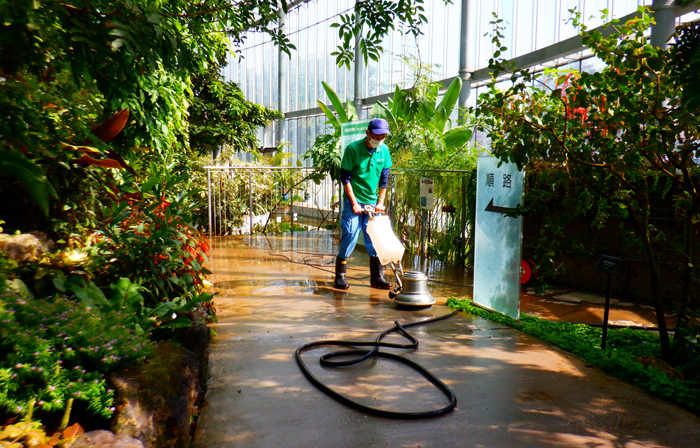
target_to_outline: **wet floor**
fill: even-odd
[[[541,447],[593,446],[598,447],[688,447],[700,445],[700,418],[585,364],[579,359],[517,331],[462,313],[449,319],[408,329],[421,342],[416,350],[383,349],[418,362],[444,381],[457,395],[457,408],[444,416],[423,420],[398,420],[367,415],[340,404],[315,388],[304,376],[294,360],[294,352],[300,345],[319,340],[371,341],[396,321],[410,323],[450,313],[444,305],[446,298],[471,296],[471,280],[466,273],[418,260],[408,262],[407,270],[414,267],[430,274],[429,288],[438,303],[427,309],[397,309],[386,292],[369,288],[368,255],[356,250],[349,262],[350,289],[346,294],[332,288],[334,255],[337,245],[330,233],[305,232],[290,236],[221,238],[213,241],[210,262],[220,322],[211,326],[216,333],[211,350],[209,388],[195,438],[196,447]],[[393,360],[373,359],[361,365],[339,369],[319,366],[318,356],[338,348],[322,347],[301,355],[315,376],[350,399],[381,409],[404,412],[430,411],[449,404],[445,396],[415,371]],[[575,321],[596,320],[602,309],[599,299],[566,291],[554,291],[545,297],[524,294],[521,309],[525,312]],[[611,315],[611,320],[629,321],[642,325],[653,325],[653,314],[646,308],[621,304]],[[404,343],[399,336],[389,336],[384,341]]]

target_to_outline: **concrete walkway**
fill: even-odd
[[[365,415],[331,399],[308,382],[294,360],[294,351],[301,345],[316,340],[372,340],[396,321],[408,323],[450,313],[444,302],[450,296],[467,297],[471,289],[433,282],[428,286],[439,303],[425,310],[398,310],[388,298],[387,292],[369,288],[367,255],[356,251],[350,261],[351,288],[347,294],[332,289],[332,274],[304,264],[330,263],[332,258],[312,254],[333,254],[336,247],[328,234],[309,233],[292,241],[285,237],[249,237],[216,239],[212,245],[211,280],[220,294],[216,299],[220,322],[211,326],[218,335],[211,346],[209,390],[195,436],[195,447],[349,447],[700,447],[700,418],[602,372],[571,355],[517,331],[462,313],[450,319],[408,330],[420,340],[419,349],[401,354],[427,367],[456,393],[458,401],[455,411],[440,417],[423,420],[394,420]],[[347,396],[369,405],[399,411],[431,410],[448,404],[444,396],[417,373],[400,364],[379,358],[360,366],[334,370],[318,366],[318,356],[338,348],[320,349],[305,353],[304,358],[315,374]],[[384,340],[403,343],[403,339],[393,335]],[[529,301],[543,307],[538,298]]]

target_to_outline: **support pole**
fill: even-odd
[[[653,0],[652,8],[655,25],[652,26],[650,43],[654,47],[664,49],[668,48],[667,42],[670,36],[675,32],[676,7],[674,0]]]
[[[606,350],[606,344],[608,325],[611,291],[612,279],[612,275],[608,274],[607,285],[606,297],[603,321],[601,349]]]
[[[289,59],[288,55],[278,48],[278,103],[279,111],[283,114],[288,111],[288,67]],[[277,133],[277,146],[279,147],[286,139],[286,120],[284,115],[278,120]],[[287,15],[281,7],[278,9],[279,21],[279,26],[280,32],[285,32],[286,19]]]
[[[422,208],[421,213],[421,242],[420,246],[421,250],[421,256],[424,256],[426,251],[426,246],[425,244],[426,232],[427,210]]]
[[[252,242],[253,226],[253,204],[252,181],[252,170],[253,169],[249,170],[249,214],[250,230],[251,240]]]
[[[462,87],[460,92],[459,105],[459,123],[463,125],[466,121],[466,117],[464,113],[471,90],[472,65],[473,51],[473,35],[471,23],[475,15],[475,8],[476,4],[475,0],[462,0],[461,5],[460,55],[460,62],[459,76],[462,81]]]
[[[209,229],[209,237],[212,238],[213,236],[213,226],[212,205],[212,201],[211,194],[212,196],[211,181],[211,170],[207,168],[207,185],[208,207]]]
[[[389,208],[389,213],[392,230],[393,228],[396,232],[396,222],[395,217],[396,219],[395,208],[395,174],[389,174],[390,195]]]
[[[466,233],[467,212],[466,197],[467,179],[465,173],[462,173],[461,203],[461,210],[462,208],[461,218],[459,250],[460,251],[459,260],[461,266],[464,266],[465,258],[466,240],[467,242]]]
[[[363,68],[364,66],[362,53],[360,48],[361,40],[361,33],[355,37],[355,62],[354,66],[355,70],[354,77],[354,104],[358,115],[358,119],[364,119],[363,102],[363,93],[364,77]],[[361,29],[362,25],[357,10],[362,0],[357,0],[355,5],[356,11],[356,26]]]

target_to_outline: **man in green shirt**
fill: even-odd
[[[392,285],[384,279],[382,266],[366,229],[369,221],[369,215],[363,212],[365,204],[373,206],[377,212],[385,211],[384,200],[387,186],[389,169],[392,165],[388,146],[382,142],[390,132],[387,121],[378,117],[369,123],[365,138],[352,143],[346,147],[341,163],[340,173],[344,191],[341,215],[341,235],[340,246],[336,261],[334,287],[341,289],[348,289],[349,285],[346,280],[347,261],[355,247],[361,228],[364,233],[366,250],[370,258],[370,281],[371,287],[382,289],[391,289]]]

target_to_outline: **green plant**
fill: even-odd
[[[383,51],[382,45],[389,31],[394,29],[398,23],[404,32],[416,38],[422,34],[421,27],[427,23],[427,19],[425,15],[424,0],[383,0],[368,2],[356,2],[354,12],[340,15],[340,23],[335,23],[330,26],[338,28],[340,44],[336,52],[330,53],[336,57],[336,63],[340,66],[345,65],[349,70],[355,54],[353,44],[359,41],[359,49],[365,61],[369,59],[378,60]],[[368,24],[371,26],[358,26],[357,24]],[[452,0],[443,0],[447,4]]]
[[[412,64],[415,74],[414,87],[403,91],[398,87],[386,106],[378,102],[373,108],[371,114],[388,120],[392,127],[392,134],[388,140],[394,164],[395,179],[392,191],[396,232],[409,242],[409,249],[415,251],[419,246],[419,239],[426,234],[427,255],[449,263],[464,263],[468,266],[472,264],[473,237],[462,228],[472,223],[474,215],[475,179],[476,151],[468,146],[472,135],[471,121],[454,127],[450,117],[455,110],[461,88],[461,79],[454,80],[441,96],[442,84],[431,80],[431,68],[418,64]],[[433,180],[434,210],[428,213],[424,223],[419,202],[419,177],[429,177]],[[430,172],[426,170],[467,170],[462,174]],[[444,205],[451,213],[440,213]]]
[[[56,198],[56,193],[53,187],[48,181],[44,172],[37,164],[32,162],[21,154],[5,150],[0,152],[0,176],[13,177],[18,179],[29,193],[45,215],[49,215],[49,198]]]
[[[193,98],[188,110],[189,134],[190,147],[202,154],[212,153],[214,159],[227,156],[226,151],[240,152],[259,148],[257,134],[258,128],[266,125],[272,120],[282,118],[281,114],[277,111],[246,101],[243,92],[235,83],[225,80],[222,74],[222,66],[213,64],[204,71],[197,73],[192,79]]]
[[[109,416],[112,411],[112,391],[106,386],[105,375],[150,354],[152,347],[146,334],[139,334],[129,325],[130,315],[119,313],[102,313],[72,300],[59,296],[40,299],[23,299],[11,293],[0,297],[0,386],[0,408],[12,414],[21,415],[27,412],[32,401],[38,408],[48,412],[63,409],[70,398],[87,402],[89,409],[100,415]]]
[[[676,403],[696,413],[700,413],[700,396],[697,383],[693,381],[670,378],[666,373],[651,366],[646,366],[640,362],[640,357],[660,357],[662,352],[659,336],[649,331],[633,330],[628,328],[608,330],[607,341],[609,349],[601,350],[601,329],[582,324],[549,321],[522,314],[519,320],[475,306],[470,299],[458,299],[448,298],[447,306],[517,329],[561,348],[604,370],[668,400]],[[689,375],[697,374],[694,368],[700,360],[700,353],[696,353],[696,358],[681,367]]]
[[[319,133],[316,137],[314,145],[301,157],[312,160],[315,171],[311,178],[317,183],[320,183],[328,173],[334,182],[340,184],[341,144],[340,140],[341,134],[342,124],[348,122],[357,120],[358,114],[353,104],[349,101],[344,105],[334,90],[326,83],[322,81],[322,85],[332,104],[335,110],[335,114],[322,101],[317,101],[319,105],[328,119],[326,123],[332,125],[332,133]]]
[[[125,278],[135,285],[129,294],[135,297],[142,296],[146,307],[155,308],[162,302],[177,302],[178,306],[183,306],[201,296],[205,275],[210,272],[202,265],[209,250],[208,243],[190,223],[190,218],[186,213],[188,192],[184,191],[167,201],[165,193],[181,182],[183,178],[166,175],[164,179],[154,177],[141,187],[139,193],[141,200],[122,201],[111,209],[106,221],[111,224],[101,231],[104,238],[96,247],[96,257],[91,260],[97,283],[117,285]]]
[[[605,36],[599,32],[586,30],[575,10],[572,19],[574,26],[582,26],[583,43],[608,65],[597,73],[547,71],[542,74],[517,69],[497,56],[490,63],[495,78],[491,90],[481,96],[476,111],[491,139],[493,155],[543,176],[526,195],[519,213],[536,213],[544,219],[537,245],[537,258],[544,268],[539,271],[546,276],[565,243],[563,230],[575,217],[588,217],[597,228],[617,226],[626,246],[625,251],[645,258],[649,268],[650,295],[658,317],[664,358],[670,360],[672,355],[665,323],[660,265],[666,256],[675,264],[684,284],[682,296],[675,305],[679,310],[679,328],[692,324],[688,311],[698,307],[697,294],[693,294],[700,246],[697,231],[700,214],[700,192],[696,187],[700,181],[699,113],[681,104],[686,78],[677,76],[686,69],[679,65],[685,46],[665,50],[651,47],[645,34],[652,22],[649,11],[642,6],[639,18],[623,24],[613,19],[608,25],[612,34]],[[673,225],[663,228],[654,221],[652,200],[661,183],[657,178],[668,179],[673,188],[664,191],[662,198],[674,204]],[[513,85],[501,91],[496,86],[497,77],[511,70]],[[495,20],[496,29],[494,39],[501,49],[500,20]]]

